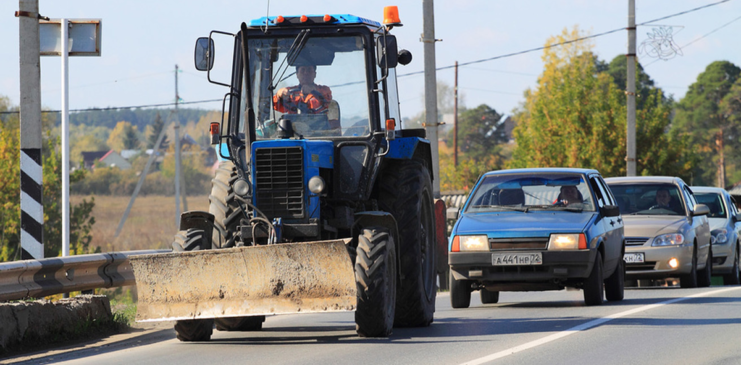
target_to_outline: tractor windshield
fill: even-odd
[[[309,36],[305,31],[296,36],[253,38],[248,40],[251,85],[255,112],[255,126],[257,139],[268,139],[277,138],[278,124],[281,119],[290,120],[295,134],[305,138],[352,137],[369,135],[371,131],[364,45],[362,36],[337,36],[329,37]],[[244,122],[244,113],[241,114],[240,131]],[[242,105],[248,105],[244,99]]]

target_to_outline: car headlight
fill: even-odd
[[[583,234],[551,234],[548,244],[548,250],[569,250],[586,249],[586,240]]]
[[[470,236],[459,236],[460,244],[460,251],[489,251],[490,247],[489,248],[488,237],[485,235],[474,235]]]
[[[683,234],[679,233],[670,233],[672,234],[667,234],[656,236],[653,241],[652,246],[663,246],[680,245],[684,243],[684,238]]]
[[[728,241],[727,230],[725,229],[720,229],[716,230],[711,231],[711,243],[714,244],[723,244],[727,242]]]

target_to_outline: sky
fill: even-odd
[[[423,46],[420,39],[423,28],[422,0],[403,0],[383,2],[363,0],[219,0],[203,1],[181,0],[66,0],[39,0],[39,13],[50,18],[102,18],[102,55],[98,57],[71,57],[69,63],[69,107],[74,110],[96,107],[118,107],[173,103],[175,98],[175,64],[180,66],[178,85],[180,97],[186,102],[221,99],[227,88],[208,83],[204,73],[194,70],[193,51],[196,38],[215,30],[237,33],[241,22],[264,16],[339,13],[346,13],[382,21],[384,5],[398,5],[402,26],[393,29],[400,47],[410,50],[414,57],[410,65],[398,67],[401,113],[408,118],[424,109],[424,74],[402,76],[423,70]],[[515,53],[543,46],[548,38],[576,26],[588,34],[598,34],[618,29],[622,30],[592,39],[597,57],[607,62],[627,51],[628,0],[530,0],[510,1],[488,0],[435,0],[434,6],[436,49],[436,66],[442,67]],[[701,72],[713,61],[726,60],[741,66],[741,49],[737,38],[741,31],[741,0],[729,1],[639,27],[637,31],[637,45],[650,41],[659,27],[671,27],[672,39],[680,51],[670,60],[661,60],[639,52],[639,60],[659,87],[679,101]],[[500,113],[509,114],[524,101],[523,91],[537,86],[537,80],[543,69],[542,50],[459,67],[459,87],[462,105],[470,107],[486,104]],[[0,5],[0,30],[5,44],[0,59],[0,96],[8,97],[15,106],[19,101],[19,24],[14,14],[19,4],[17,0],[1,0]],[[636,0],[636,24],[716,3],[721,0]],[[42,107],[54,110],[61,110],[61,63],[59,57],[41,57]],[[453,68],[437,71],[438,82],[454,84],[454,72]],[[204,109],[221,109],[220,101],[187,105]]]

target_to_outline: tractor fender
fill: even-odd
[[[427,168],[431,176],[431,180],[434,179],[433,174],[431,151],[430,142],[426,139],[419,137],[402,137],[389,141],[389,153],[384,157],[391,159],[412,159],[422,161]]]
[[[381,226],[387,228],[392,236],[395,243],[397,273],[401,273],[401,254],[400,249],[401,245],[396,221],[391,213],[380,211],[366,211],[354,213],[355,221],[353,227],[353,238],[357,234],[358,230],[364,227]],[[400,283],[402,279],[400,274],[397,278],[397,282]]]

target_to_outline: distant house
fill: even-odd
[[[82,152],[84,168],[91,170],[93,170],[97,162],[103,163],[106,167],[117,167],[121,169],[128,169],[132,167],[130,163],[118,153],[112,150],[107,151],[100,151]]]
[[[82,152],[83,162],[83,166],[85,169],[92,170],[96,162],[102,157],[106,155],[109,151],[90,151],[86,152]]]

